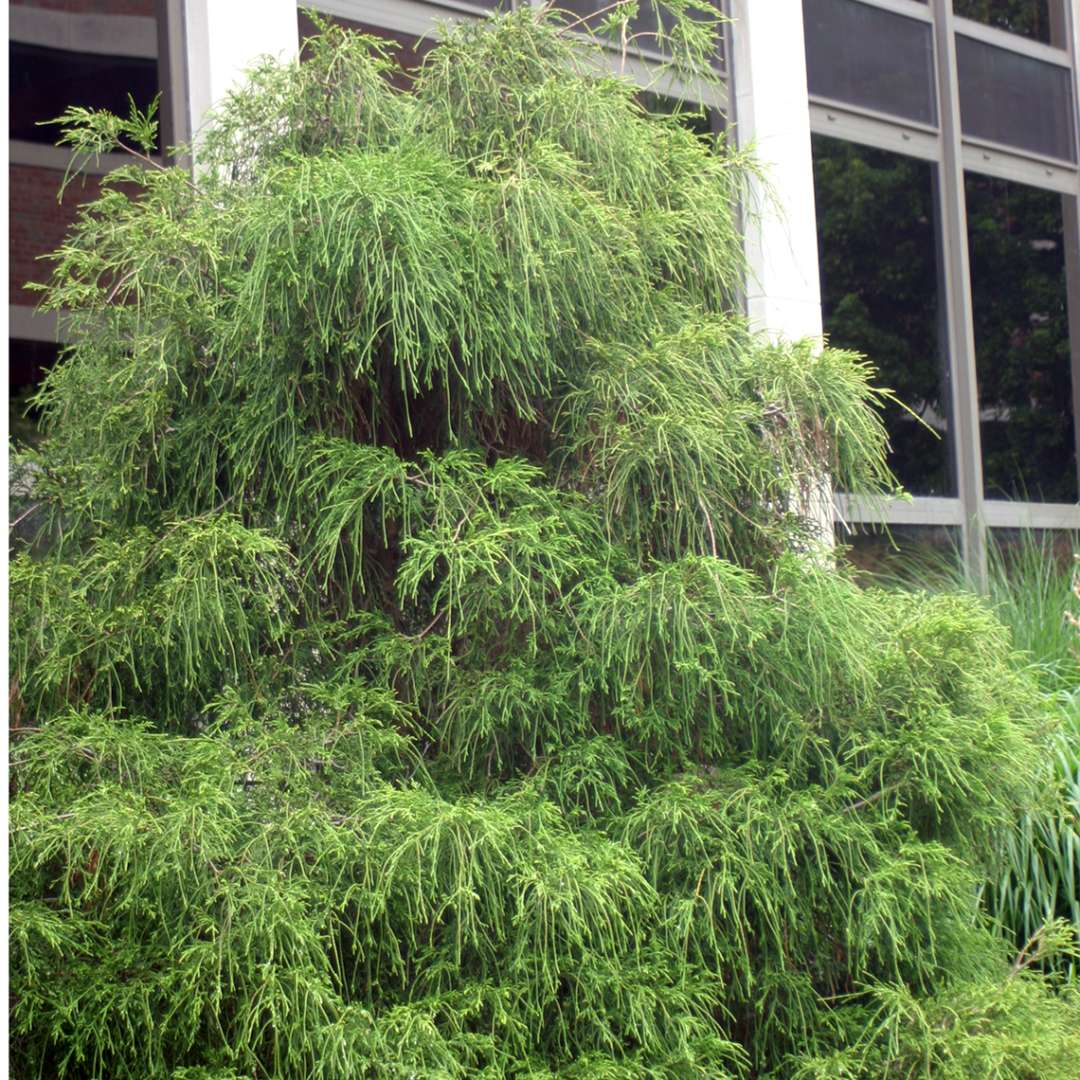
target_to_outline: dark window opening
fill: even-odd
[[[38,388],[48,370],[56,363],[61,347],[56,343],[22,339],[9,339],[9,437],[17,444],[33,444],[39,437],[40,412],[30,405],[30,399]]]
[[[345,19],[322,16],[335,25],[353,31],[384,39],[392,48],[390,55],[402,70],[399,76],[396,72],[390,81],[400,89],[409,89],[413,76],[435,43],[430,37],[420,40],[415,36]],[[301,50],[300,57],[302,61],[306,58],[305,42],[318,34],[318,27],[308,14],[302,10],[298,14],[298,25]]]
[[[679,99],[649,91],[643,90],[636,95],[636,99],[646,111],[652,114],[677,117],[681,125],[711,143],[718,136],[726,131],[726,117],[720,110],[680,101]]]
[[[129,94],[139,109],[146,110],[159,92],[159,81],[156,59],[105,55],[49,48],[12,41],[9,46],[10,138],[42,144],[55,144],[60,135],[60,126],[41,123],[55,119],[70,106],[103,109],[125,116],[129,113]]]
[[[854,524],[848,528],[839,525],[836,531],[836,539],[842,559],[855,571],[858,580],[865,585],[886,584],[922,588],[937,582],[946,587],[955,583],[961,572],[962,560],[962,535],[958,526]]]
[[[672,13],[649,0],[640,0],[637,15],[630,19],[627,27],[630,35],[629,48],[647,54],[666,56],[670,51],[664,43],[658,40],[658,33],[670,35],[676,21]],[[606,17],[612,15],[611,0],[559,0],[557,7],[583,21],[580,29],[593,31],[600,26]],[[718,35],[716,54],[711,64],[720,70],[725,66],[724,37],[722,33]],[[720,11],[720,4],[715,2],[715,7]]]

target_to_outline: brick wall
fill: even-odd
[[[11,164],[9,168],[9,303],[34,306],[39,298],[22,287],[26,281],[44,282],[48,278],[52,264],[36,258],[59,247],[76,214],[78,206],[95,198],[99,191],[99,179],[93,176],[79,177],[70,183],[61,204],[57,198],[63,173],[58,170],[33,166]]]
[[[38,297],[22,288],[27,281],[46,281],[52,264],[37,258],[59,247],[75,217],[78,206],[95,198],[99,190],[99,179],[91,176],[77,179],[70,184],[62,203],[57,198],[63,173],[56,169],[12,163],[9,169],[9,303],[27,306],[36,304]],[[10,0],[10,6],[84,15],[88,14],[120,16],[156,16],[156,0]]]
[[[47,10],[83,14],[122,15],[155,16],[156,12],[156,0],[10,0],[10,6],[29,7]]]

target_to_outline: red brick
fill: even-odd
[[[81,14],[124,15],[154,16],[156,12],[155,0],[10,0],[10,5]]]

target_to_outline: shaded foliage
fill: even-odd
[[[40,393],[48,437],[31,458],[49,549],[12,562],[11,930],[13,1066],[23,1075],[139,1077],[382,1077],[1067,1076],[1077,1050],[1077,1003],[1010,958],[980,915],[974,887],[988,839],[1027,802],[1050,721],[1035,686],[1013,667],[1007,634],[976,602],[859,588],[827,563],[806,506],[823,470],[870,494],[890,486],[870,369],[853,354],[761,341],[731,311],[742,265],[735,213],[751,163],[638,106],[632,85],[598,74],[597,52],[559,14],[528,11],[452,31],[403,92],[375,44],[328,28],[302,67],[261,66],[224,107],[202,145],[200,173],[130,169],[120,179],[143,186],[134,202],[112,190],[88,208],[61,252],[46,304],[67,311],[75,341]],[[69,139],[86,151],[117,136],[116,121],[76,113]]]

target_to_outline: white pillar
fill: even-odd
[[[733,72],[736,134],[740,145],[753,144],[766,171],[772,202],[761,189],[755,193],[760,221],[747,221],[746,248],[751,273],[747,286],[748,315],[755,327],[784,338],[820,337],[822,330],[808,99],[801,0],[733,0]]]
[[[778,339],[822,338],[822,321],[802,6],[801,0],[732,0],[732,71],[735,131],[740,146],[754,145],[766,176],[765,185],[755,185],[745,223],[745,246],[748,264],[747,311],[752,327]],[[823,538],[831,542],[833,515],[831,489],[824,477],[803,509],[818,522]]]
[[[184,51],[188,130],[196,138],[208,111],[220,102],[230,88],[242,81],[245,71],[262,56],[268,55],[285,62],[295,59],[299,50],[297,0],[181,0],[168,5],[178,11]]]

